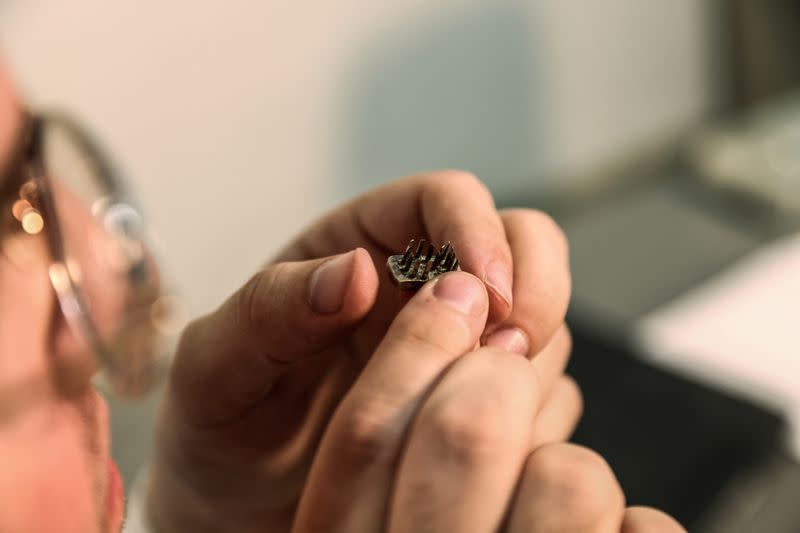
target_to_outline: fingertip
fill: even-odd
[[[483,283],[473,275],[467,272],[452,272],[439,277],[427,286],[433,297],[457,310],[461,313],[468,316],[486,316],[488,301],[487,291]],[[423,297],[428,296],[423,293]]]
[[[360,317],[366,314],[373,306],[377,297],[379,282],[377,271],[370,255],[364,248],[359,247],[354,250],[351,278],[346,291],[342,312],[351,317]]]
[[[475,249],[458,252],[461,263],[462,271],[472,274],[480,280],[486,289],[489,305],[487,320],[488,325],[495,325],[501,323],[511,315],[513,302],[513,277],[510,257],[506,257],[502,250],[488,251],[484,249]]]
[[[653,508],[641,506],[637,506],[626,509],[620,533],[686,533],[686,529],[672,517],[661,511]]]
[[[511,314],[512,309],[511,305],[493,290],[487,287],[487,289],[490,305],[487,320],[487,324],[494,326],[498,326],[507,319],[508,319]]]
[[[498,347],[510,352],[526,357],[530,349],[530,343],[526,333],[519,328],[513,327],[509,327],[498,330],[487,336],[484,345]]]
[[[512,311],[513,301],[513,278],[510,259],[503,257],[487,260],[482,257],[484,266],[476,268],[476,273],[486,287],[489,301],[489,311],[487,319],[488,324],[492,325],[501,323],[509,317]],[[495,256],[502,253],[496,252]]]
[[[512,290],[512,277],[511,270],[505,261],[497,259],[490,262],[485,269],[484,282],[490,290],[496,294],[509,310],[511,308],[513,299]]]

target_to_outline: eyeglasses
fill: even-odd
[[[125,396],[141,396],[163,377],[177,299],[162,290],[153,258],[145,242],[147,233],[141,214],[130,199],[109,160],[87,131],[65,114],[52,112],[26,116],[20,155],[12,180],[1,188],[11,192],[1,199],[0,230],[10,228],[30,234],[44,233],[50,253],[49,277],[65,321],[84,348],[92,352],[100,364],[99,380],[108,384],[113,392]],[[101,328],[82,285],[85,276],[99,273],[102,268],[102,279],[111,285],[102,290],[119,297],[123,311],[111,330]],[[65,211],[78,207],[88,219],[81,222],[67,221],[71,214]],[[91,257],[90,264],[79,264],[75,256]],[[80,254],[73,255],[72,250],[81,250]],[[4,240],[0,232],[0,247]]]

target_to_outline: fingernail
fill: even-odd
[[[526,356],[529,351],[529,342],[526,334],[518,328],[514,327],[511,327],[502,329],[491,334],[486,340],[485,345],[501,348],[520,355]]]
[[[490,262],[485,271],[484,282],[506,302],[510,307],[512,302],[511,279],[511,275],[507,268],[498,260]]]
[[[433,293],[436,298],[452,306],[462,313],[470,315],[476,315],[483,311],[485,304],[485,291],[478,280],[474,277],[468,274],[462,273],[448,274],[436,279],[433,289]]]
[[[351,278],[355,250],[336,257],[325,262],[314,271],[310,279],[308,301],[311,308],[316,312],[322,314],[332,314],[338,312],[342,307],[345,294]]]

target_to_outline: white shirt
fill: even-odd
[[[127,499],[127,510],[121,533],[152,533],[155,532],[146,516],[145,507],[145,497],[147,474],[147,468],[143,468],[136,476],[129,495]]]

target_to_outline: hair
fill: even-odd
[[[26,152],[25,146],[26,140],[27,120],[23,119],[26,115],[21,112],[22,119],[18,121],[18,125],[15,139],[10,148],[5,154],[0,153],[0,245],[9,230],[16,222],[13,217],[11,210],[13,204],[17,199],[19,188],[23,180],[22,167],[24,163]],[[0,254],[4,253],[1,245],[0,247]]]

